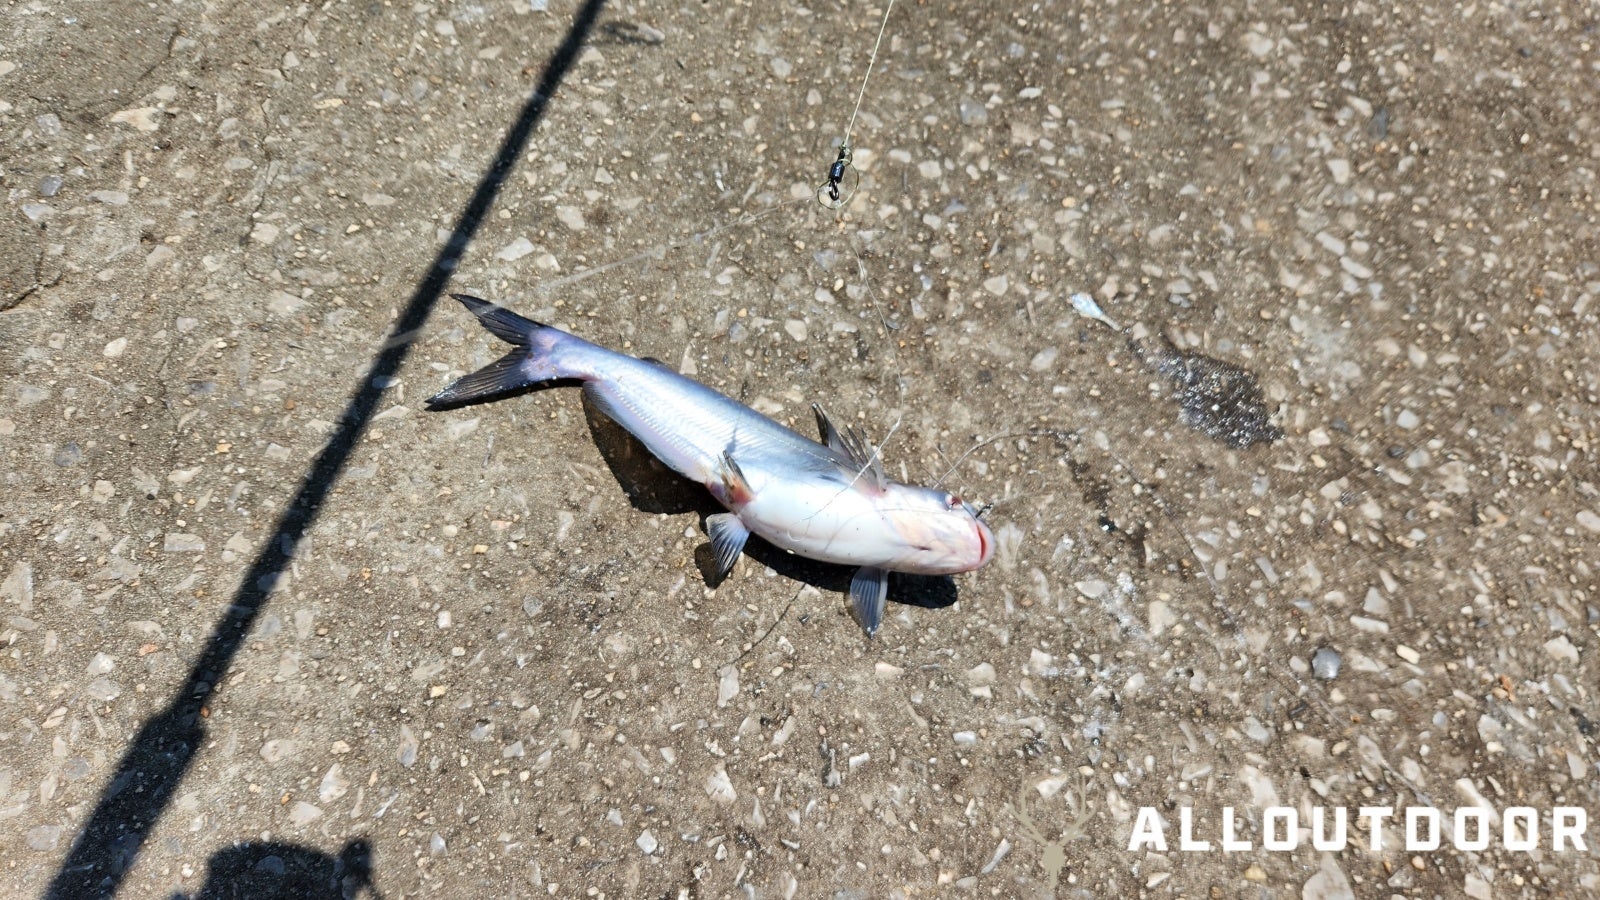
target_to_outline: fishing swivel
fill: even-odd
[[[829,167],[827,180],[816,189],[816,198],[821,205],[830,210],[838,210],[850,200],[859,184],[859,172],[852,166],[853,152],[850,141],[853,129],[884,35],[894,0],[889,0],[863,76],[861,86],[835,160]],[[850,178],[849,184],[845,183],[847,174]]]
[[[819,203],[830,210],[837,210],[849,201],[859,183],[859,174],[853,167],[853,152],[847,143],[840,146],[836,160],[830,165],[826,182],[818,186],[816,196]],[[850,184],[844,184],[847,174],[850,178]]]

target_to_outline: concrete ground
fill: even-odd
[[[571,897],[1579,897],[1600,893],[1600,825],[1583,851],[1551,846],[1551,810],[1579,806],[1600,822],[1597,399],[1600,389],[1599,15],[1587,3],[898,3],[854,130],[853,194],[837,213],[813,199],[848,122],[883,7],[859,4],[476,2],[17,2],[0,9],[0,586],[0,883],[30,896]],[[953,581],[900,581],[883,630],[869,641],[849,616],[844,572],[757,548],[716,590],[706,586],[702,491],[685,489],[565,389],[432,414],[421,401],[505,349],[442,291],[465,289],[614,348],[656,358],[806,431],[814,399],[882,441],[891,474],[994,504],[998,559]],[[1361,806],[1541,810],[1539,849],[1408,851],[1393,820],[1374,851]],[[1262,809],[1348,808],[1351,841],[1339,852],[1263,850]],[[1233,445],[1207,432],[1207,379],[1214,374],[1247,406],[1256,383],[1271,422]],[[1171,847],[1127,849],[1142,807],[1164,817]],[[1131,336],[1079,315],[1066,298],[1081,289]],[[1184,807],[1209,853],[1176,846]],[[1218,848],[1227,807],[1249,851]]]

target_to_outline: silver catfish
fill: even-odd
[[[516,348],[493,364],[462,378],[426,402],[433,408],[489,398],[551,380],[577,380],[593,405],[639,440],[668,467],[705,487],[729,512],[709,516],[706,522],[720,579],[732,569],[751,533],[802,557],[858,567],[849,591],[860,623],[870,636],[879,628],[884,614],[888,571],[942,576],[978,569],[994,556],[995,537],[972,506],[946,491],[896,483],[885,476],[878,454],[858,427],[836,428],[814,404],[822,442],[809,439],[746,406],[657,362],[614,352],[474,297],[456,294],[486,329]]]

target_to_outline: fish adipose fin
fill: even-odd
[[[842,430],[835,427],[821,406],[815,402],[812,406],[822,440],[828,447],[846,458],[854,466],[849,473],[854,477],[866,476],[874,487],[881,490],[886,486],[887,478],[884,472],[881,459],[862,430],[854,425],[848,425]]]
[[[850,592],[858,622],[870,638],[880,627],[885,610],[888,580],[888,572],[878,567],[864,566],[858,570],[851,581]]]
[[[719,583],[728,576],[741,554],[750,534],[748,530],[737,516],[731,513],[721,513],[708,516],[706,522],[707,530],[712,546],[716,564],[716,579]]]
[[[425,402],[430,407],[453,406],[497,396],[556,378],[571,377],[576,373],[562,372],[549,356],[551,350],[564,333],[472,296],[455,293],[455,298],[464,304],[487,330],[517,349],[480,370],[462,378]]]

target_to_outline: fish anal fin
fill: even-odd
[[[707,517],[706,524],[707,532],[711,542],[716,566],[716,581],[720,582],[728,576],[742,552],[750,533],[739,518],[733,513],[719,513]]]
[[[857,571],[852,579],[849,590],[857,620],[868,636],[873,636],[881,625],[886,605],[888,574],[886,570],[873,566],[863,566]]]

